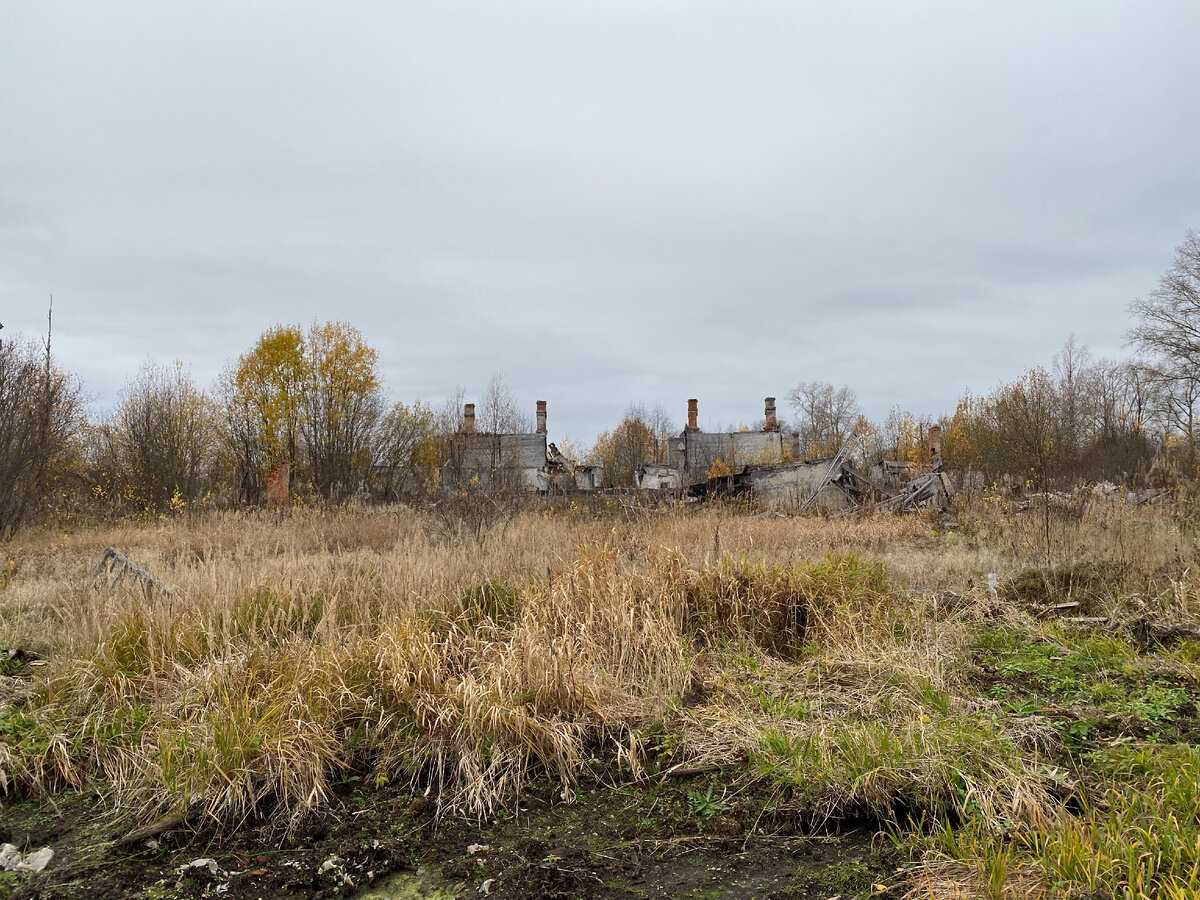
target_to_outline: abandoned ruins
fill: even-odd
[[[861,473],[852,462],[849,443],[832,457],[805,460],[799,432],[783,433],[778,422],[775,397],[764,399],[763,426],[759,431],[707,432],[699,428],[699,400],[687,400],[687,426],[668,441],[666,462],[645,462],[638,467],[632,484],[606,486],[615,491],[664,492],[695,500],[724,496],[748,498],[767,508],[834,512],[854,509],[870,501],[898,509],[930,504],[942,506],[951,492],[940,465],[940,431],[935,425],[929,436],[932,465],[923,468],[900,462],[885,462]],[[477,430],[475,404],[464,404],[461,428],[453,437],[442,483],[451,489],[549,494],[588,493],[605,488],[602,466],[577,462],[564,455],[548,438],[546,400],[536,403],[536,427],[532,433],[490,433]]]

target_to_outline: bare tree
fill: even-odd
[[[1022,462],[1039,490],[1045,490],[1053,471],[1051,466],[1058,457],[1056,439],[1058,432],[1058,400],[1053,379],[1044,369],[1036,368],[1031,370],[1020,380],[1000,392],[996,402],[1001,425],[1000,432],[1015,452],[1016,459]]]
[[[1174,263],[1161,278],[1158,288],[1148,296],[1133,302],[1131,311],[1137,319],[1137,324],[1129,333],[1130,342],[1160,361],[1163,373],[1172,377],[1194,377],[1200,370],[1200,235],[1190,231],[1177,249]]]
[[[886,458],[918,463],[928,463],[927,436],[934,422],[927,417],[920,417],[897,406],[892,408],[881,427],[876,428],[864,419],[859,425],[858,430],[863,437],[866,461],[873,462]]]
[[[1158,408],[1168,429],[1182,432],[1186,442],[1189,465],[1194,468],[1196,461],[1196,406],[1200,389],[1200,235],[1190,231],[1177,248],[1174,261],[1151,294],[1134,302],[1131,309],[1138,322],[1129,333],[1130,342],[1153,358],[1145,370],[1157,390]]]
[[[465,389],[459,386],[455,390],[434,413],[434,428],[440,434],[452,434],[461,430],[463,423],[463,410],[466,394]]]
[[[625,413],[625,420],[635,420],[643,424],[650,434],[650,447],[648,458],[639,462],[648,462],[667,463],[670,440],[678,435],[679,429],[663,405],[658,403],[653,409],[648,410],[644,404],[637,403],[631,405]]]
[[[232,366],[221,375],[217,389],[220,407],[224,414],[224,427],[221,432],[225,453],[235,474],[237,500],[244,503],[257,503],[262,499],[265,489],[264,477],[268,463],[268,454],[263,437],[260,411],[245,392],[238,389],[235,381],[236,371]]]
[[[464,476],[464,461],[461,447],[454,436],[463,429],[463,410],[466,393],[464,388],[459,385],[434,414],[433,428],[435,435],[436,460],[434,464],[439,474],[438,478],[444,478],[452,484],[461,484]]]
[[[1155,386],[1148,366],[1143,360],[1133,359],[1122,364],[1127,388],[1127,397],[1126,404],[1130,421],[1130,428],[1143,431],[1150,420],[1155,399]]]
[[[83,422],[79,394],[72,379],[54,367],[50,350],[49,329],[43,353],[39,354],[35,346],[14,341],[0,341],[0,538],[6,539],[32,518],[45,500],[57,466],[77,441]]]
[[[1068,338],[1060,352],[1055,356],[1053,364],[1057,382],[1057,392],[1059,400],[1059,416],[1057,421],[1059,432],[1058,444],[1062,453],[1074,456],[1078,453],[1084,440],[1085,420],[1087,416],[1088,382],[1092,374],[1089,370],[1091,357],[1087,347],[1079,343],[1073,333]]]
[[[831,383],[813,381],[799,384],[790,392],[789,401],[796,414],[796,426],[800,432],[803,446],[823,455],[835,453],[850,435],[861,414],[855,392],[847,386],[835,387]]]
[[[1197,428],[1200,423],[1200,378],[1179,374],[1170,374],[1159,370],[1151,375],[1157,383],[1156,402],[1165,430],[1182,435],[1187,451],[1187,463],[1194,469],[1197,458]]]
[[[529,417],[523,414],[509,386],[501,373],[496,373],[490,380],[485,390],[478,408],[479,429],[485,432],[498,434],[527,432],[532,431],[531,423]]]
[[[489,382],[477,407],[477,429],[488,435],[501,435],[532,432],[533,426],[530,417],[523,414],[510,387],[501,373],[496,373]],[[502,449],[504,443],[499,439],[490,440],[490,457],[489,474],[485,481],[491,491],[503,493],[518,490],[522,482],[517,459],[511,454],[505,454]]]
[[[166,508],[176,493],[186,500],[197,498],[210,486],[219,433],[217,412],[210,399],[198,389],[180,363],[167,368],[148,362],[127,388],[124,397],[113,418],[98,429],[96,435],[100,445],[97,450],[101,479],[108,481],[111,492],[127,496],[130,501],[154,508]]]

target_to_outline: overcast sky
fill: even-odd
[[[682,421],[687,397],[700,397],[702,422],[714,427],[761,416],[762,397],[811,379],[853,385],[868,413],[882,416],[893,404],[932,414],[1050,357],[1072,331],[1099,356],[1122,354],[1128,301],[1152,288],[1188,228],[1200,228],[1200,2],[1174,2],[658,2],[213,2],[0,0],[0,317],[7,337],[40,330],[52,291],[60,362],[80,373],[95,411],[111,408],[123,384],[147,358],[183,360],[204,384],[271,324],[341,318],[359,327],[378,350],[390,395],[437,402],[460,384],[477,396],[493,372],[503,371],[524,405],[549,400],[551,435],[588,440],[633,401],[663,405]]]

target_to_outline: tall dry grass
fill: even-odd
[[[753,760],[760,770],[814,789],[801,797],[815,816],[969,801],[1004,818],[1036,819],[1051,814],[1045,785],[1014,762],[1045,737],[983,727],[985,708],[962,684],[967,623],[1000,613],[985,587],[990,571],[1007,577],[1047,559],[1044,521],[985,506],[961,512],[962,527],[948,535],[923,516],[789,519],[712,509],[620,516],[593,509],[530,509],[478,533],[448,530],[430,514],[405,508],[299,513],[286,520],[234,514],[23,537],[9,546],[0,603],[0,643],[45,654],[32,700],[0,711],[0,787],[36,792],[89,782],[105,786],[115,807],[145,820],[172,814],[231,823],[262,813],[293,825],[325,808],[339,778],[352,770],[380,781],[403,779],[438,797],[442,808],[483,815],[516,796],[531,777],[555,777],[566,796],[588,771],[641,773],[664,728],[673,731],[673,761]],[[1055,520],[1050,560],[1115,559],[1148,584],[1194,552],[1188,525],[1164,510],[1099,509]],[[98,588],[91,569],[102,546],[119,546],[174,588],[171,596],[125,584]],[[1167,600],[1192,612],[1197,592],[1177,576]],[[976,759],[969,785],[953,787],[955,758]]]

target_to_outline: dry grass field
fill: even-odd
[[[63,532],[28,532],[0,549],[0,647],[17,652],[0,660],[0,841],[56,847],[56,858],[42,874],[0,874],[0,896],[127,896],[427,896],[1069,896],[1194,897],[1200,890],[1200,599],[1194,510],[1179,503],[1137,507],[1083,496],[1022,510],[993,497],[958,510],[953,522],[922,515],[794,519],[717,506],[657,511],[560,504],[495,515],[393,508],[179,517]],[[169,591],[95,575],[99,553],[111,544],[153,573]]]

